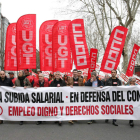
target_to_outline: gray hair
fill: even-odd
[[[43,73],[39,73],[39,77],[41,75],[43,78],[44,76],[44,74]]]
[[[134,77],[130,77],[129,80],[129,85],[131,81],[135,79],[136,81],[136,78]]]
[[[96,72],[91,72],[91,76],[92,75],[96,76]]]

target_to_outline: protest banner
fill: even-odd
[[[140,120],[140,86],[121,86],[117,87],[113,86],[109,87],[109,86],[103,88],[83,87],[58,87],[36,88],[38,89],[29,88],[25,89],[21,87],[14,88],[10,87],[2,86],[0,89],[0,120],[29,121],[55,121],[78,120],[83,120],[106,119],[115,119],[136,120]]]
[[[68,20],[62,20],[64,21],[60,21],[56,23],[53,27],[52,32],[53,37],[52,40],[52,56],[53,72],[59,71],[62,72],[70,72],[72,66],[71,57],[71,53],[69,37],[68,27],[70,22],[72,21]]]
[[[126,74],[128,77],[132,77],[133,76],[133,72],[134,70],[136,57],[140,47],[138,45],[134,44],[134,45],[131,55],[127,69]]]
[[[8,26],[6,34],[6,38],[5,53],[5,59],[4,70],[5,70],[17,71],[17,65],[16,50],[16,23],[12,23]]]
[[[58,20],[50,20],[43,22],[40,27],[39,34],[39,40],[40,56],[40,70],[43,71],[51,71],[53,70],[52,65],[52,29],[54,25],[54,24],[58,22]]]
[[[18,70],[27,69],[36,69],[36,15],[34,14],[26,14],[28,15],[24,15],[19,18],[16,25],[16,41],[17,57],[17,64]]]
[[[118,26],[114,28],[111,34],[106,48],[103,59],[102,60],[100,71],[106,72],[107,73],[111,73],[111,70],[116,69],[117,69],[118,65],[120,62],[120,60],[123,49],[126,37],[128,29],[122,26]]]
[[[71,21],[69,25],[69,31],[70,41],[72,52],[72,54],[74,61],[76,69],[85,69],[89,67],[90,63],[88,48],[87,46],[85,33],[84,24],[84,20],[82,19],[76,19],[72,21]]]

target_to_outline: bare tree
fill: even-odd
[[[86,31],[88,45],[90,44],[96,48],[103,46],[102,47],[104,51],[105,51],[108,39],[114,27],[120,25],[125,27],[128,28],[128,32],[125,43],[124,47],[123,56],[123,72],[126,72],[127,67],[128,63],[128,44],[131,37],[133,26],[140,3],[140,0],[69,0],[69,4],[66,9],[67,13],[67,14],[71,14],[76,13],[76,17],[84,17],[86,23],[85,25],[91,24],[92,28],[93,26],[92,34],[90,31]],[[96,37],[94,33],[96,33],[97,36]],[[99,41],[101,43],[97,43]],[[96,44],[94,44],[95,42],[96,42]]]

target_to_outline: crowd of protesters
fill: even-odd
[[[37,71],[37,76],[35,77],[31,75],[30,76],[29,69],[24,69],[22,72],[22,70],[18,72],[18,76],[16,79],[13,72],[9,72],[9,78],[6,77],[5,71],[1,71],[0,74],[0,86],[9,86],[14,88],[19,87],[24,87],[25,89],[29,87],[34,87],[34,89],[37,89],[39,87],[57,87],[70,86],[72,89],[74,85],[75,86],[84,86],[99,87],[101,88],[105,86],[121,86],[122,84],[121,80],[120,80],[116,77],[117,73],[116,69],[111,71],[111,75],[110,77],[107,73],[104,78],[104,79],[101,80],[97,75],[96,71],[92,71],[90,79],[87,79],[87,76],[82,77],[82,71],[79,71],[76,69],[73,70],[73,77],[67,76],[66,74],[62,77],[61,78],[61,74],[58,70],[54,75],[50,73],[49,76],[49,78],[44,77],[44,76],[40,70]],[[127,86],[137,85],[136,83],[136,79],[132,77],[130,78],[128,83]],[[112,123],[114,126],[118,126],[117,122],[115,121],[118,121],[114,119],[112,122]],[[131,120],[130,119],[129,124],[132,128],[134,125],[134,124],[133,120]],[[90,120],[86,123],[90,124],[94,122],[96,120]],[[71,120],[70,119],[69,123],[74,124],[75,121]],[[42,121],[37,121],[36,125],[37,124],[38,125],[42,123]],[[60,120],[59,122],[55,122],[58,123],[61,127],[62,123]],[[21,120],[19,124],[21,125],[24,123]],[[0,124],[2,124],[4,120],[0,120]],[[105,120],[105,123],[108,123],[109,120]]]

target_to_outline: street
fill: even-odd
[[[91,124],[87,124],[87,121],[80,121],[76,122],[72,125],[67,122],[63,122],[63,126],[59,126],[53,122],[44,122],[40,125],[36,125],[36,122],[24,122],[24,124],[19,126],[19,122],[15,122],[5,121],[3,122],[5,123],[0,125],[0,140],[140,140],[140,121],[134,121],[135,126],[132,128],[129,126],[128,121],[118,120],[117,122],[119,126],[114,126],[113,127],[112,122],[110,119],[109,123],[105,123],[104,120],[95,120],[97,121]]]

